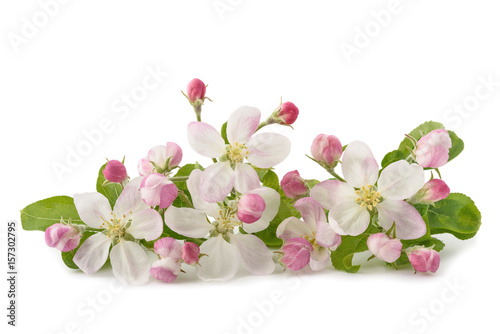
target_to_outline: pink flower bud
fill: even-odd
[[[438,129],[432,131],[420,139],[417,143],[417,147],[415,151],[416,160],[419,165],[425,168],[437,168],[446,164],[449,158],[449,150],[452,146],[451,138],[446,130],[442,129]]]
[[[279,108],[280,110],[277,116],[280,120],[280,124],[290,125],[294,123],[296,120],[299,114],[299,109],[291,102],[286,102],[281,104]]]
[[[206,89],[206,85],[200,80],[196,78],[190,81],[187,86],[187,95],[192,104],[193,103],[194,103],[198,100],[203,100],[205,97]]]
[[[145,177],[142,181],[140,189],[142,200],[148,205],[153,206],[158,206],[162,209],[170,206],[176,198],[178,194],[178,190],[176,186],[165,176],[161,174],[155,173]]]
[[[244,223],[250,224],[255,222],[260,219],[266,207],[266,204],[264,200],[260,195],[254,194],[247,194],[240,198],[237,208],[237,216],[240,221]]]
[[[198,245],[192,242],[185,242],[183,246],[182,247],[182,258],[184,262],[190,265],[192,265],[198,262],[200,253],[200,249]]]
[[[308,191],[305,185],[305,181],[300,176],[299,172],[296,170],[289,172],[285,174],[280,184],[286,197],[292,199],[296,199],[307,195]]]
[[[319,134],[314,140],[311,146],[311,153],[315,160],[324,163],[329,166],[334,166],[339,159],[341,158],[342,154],[342,145],[339,139],[332,135]]]
[[[147,156],[139,161],[138,168],[139,174],[142,176],[147,176],[153,173],[158,173],[162,174],[171,170],[179,165],[182,159],[183,155],[182,149],[174,142],[167,142],[166,146],[162,145],[155,146],[148,152]]]
[[[311,253],[313,252],[313,248],[310,242],[304,239],[299,237],[295,237],[287,240],[284,244],[282,248],[283,256],[280,261],[285,265],[285,267],[293,271],[297,271],[309,264],[310,260]]]
[[[176,261],[170,257],[166,257],[156,261],[152,265],[150,271],[151,275],[155,278],[163,281],[168,283],[174,281],[180,273],[181,269],[181,263]]]
[[[103,171],[103,174],[106,180],[110,182],[119,183],[127,179],[128,175],[125,167],[123,163],[117,160],[110,160],[106,165]]]
[[[450,193],[450,189],[444,181],[440,179],[432,179],[425,184],[409,201],[411,203],[424,203],[428,204],[436,202],[443,199],[447,198]]]
[[[60,223],[57,223],[48,227],[45,232],[45,239],[46,243],[49,247],[53,247],[63,252],[67,252],[76,248],[79,244],[81,237],[79,230],[69,225],[64,224]]]
[[[422,272],[429,272],[429,271],[434,273],[438,270],[440,262],[440,257],[439,253],[435,250],[430,248],[421,247],[417,247],[412,249],[408,256],[409,260],[415,271]]]
[[[384,233],[376,233],[369,236],[367,240],[367,245],[369,249],[375,256],[381,260],[391,263],[396,261],[400,257],[402,248],[402,242],[398,239],[392,239]]]
[[[161,258],[165,258],[169,257],[178,262],[181,258],[182,252],[182,247],[179,241],[171,237],[165,237],[156,241],[154,245],[154,249],[156,254]]]

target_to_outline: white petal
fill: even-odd
[[[163,223],[161,215],[155,210],[151,209],[145,209],[133,214],[131,217],[132,221],[130,227],[128,227],[126,231],[131,234],[134,238],[139,239],[145,239],[146,241],[150,241],[156,239],[160,236],[163,231]]]
[[[319,221],[316,233],[316,241],[321,247],[336,249],[340,245],[341,239],[340,235],[336,233],[333,229],[330,224],[325,221]]]
[[[212,158],[217,158],[225,154],[226,154],[225,143],[219,132],[215,128],[208,124],[203,122],[191,122],[188,126],[188,141],[193,150],[201,155]]]
[[[200,248],[200,253],[208,255],[200,258],[199,263],[200,265],[196,267],[196,272],[199,278],[205,281],[223,281],[234,277],[238,269],[239,265],[236,253],[235,247],[224,240],[221,234],[219,236],[211,238],[203,243]]]
[[[108,257],[109,251],[111,244],[111,239],[102,233],[96,233],[85,240],[76,253],[73,259],[74,263],[84,272],[87,274],[92,274],[96,272],[103,266],[106,261]]]
[[[120,195],[117,200],[113,212],[120,218],[123,214],[127,215],[131,212],[134,213],[146,209],[150,208],[142,199],[140,192],[140,187],[143,177],[137,177],[130,181],[125,187]]]
[[[261,133],[252,137],[247,144],[247,147],[250,153],[247,158],[250,163],[259,168],[270,168],[282,162],[289,154],[291,146],[289,139],[282,135],[274,133]]]
[[[326,223],[327,219],[325,213],[321,205],[318,201],[313,198],[309,197],[304,198],[300,199],[293,205],[300,213],[304,222],[308,224],[312,231],[316,231],[317,227],[317,223],[321,221]]]
[[[359,205],[351,198],[344,198],[346,199],[339,200],[329,212],[329,223],[335,232],[341,235],[348,235],[355,236],[364,232],[370,223],[370,215],[366,207]]]
[[[261,113],[257,108],[246,106],[242,106],[233,112],[230,116],[227,123],[227,136],[229,143],[233,144],[237,143],[244,144],[248,142],[250,138],[257,128],[260,122]]]
[[[235,170],[235,178],[234,187],[238,192],[245,193],[254,189],[260,187],[260,181],[257,173],[254,168],[247,164],[241,163],[237,163]]]
[[[403,201],[386,199],[377,205],[379,223],[386,230],[390,229],[395,221],[396,227],[396,237],[400,239],[416,239],[422,237],[426,232],[426,225],[418,211],[413,206]]]
[[[134,242],[121,239],[119,243],[113,247],[110,253],[110,259],[115,277],[122,283],[130,285],[143,284],[149,280],[150,272],[150,264],[149,259],[145,251],[141,246]]]
[[[213,203],[222,201],[231,191],[234,185],[235,177],[235,173],[231,167],[229,162],[219,162],[210,166],[203,171],[200,182],[199,193],[200,197],[207,202]]]
[[[297,237],[311,236],[313,232],[309,225],[295,217],[290,217],[281,222],[276,231],[277,237],[286,241],[286,240]]]
[[[199,194],[199,188],[203,171],[196,169],[191,172],[191,173],[187,182],[187,186],[192,199],[193,204],[196,209],[205,213],[212,217],[217,217],[218,215],[219,207],[217,203],[210,203],[203,200]]]
[[[179,208],[171,206],[165,211],[165,222],[167,226],[175,232],[188,237],[197,238],[203,238],[213,229],[213,225],[208,222],[205,213],[189,208]]]
[[[342,159],[342,169],[344,177],[350,185],[357,188],[368,185],[374,185],[378,177],[379,166],[370,149],[364,142],[358,141],[354,141],[347,146]]]
[[[100,193],[94,192],[96,193],[92,193],[74,194],[74,203],[80,217],[84,223],[93,228],[101,228],[102,223],[104,222],[103,219],[108,220],[111,218],[111,214],[112,210],[108,200],[105,196]]]
[[[327,180],[322,182],[321,182],[312,188],[310,192],[310,196],[316,200],[321,204],[324,209],[329,210],[333,207],[334,203],[335,203],[333,199],[334,194],[337,190],[337,183],[342,183],[341,181],[335,180]],[[354,194],[353,188],[349,186],[349,191]]]
[[[231,244],[235,246],[238,257],[246,270],[255,275],[267,275],[272,273],[275,268],[275,264],[272,258],[272,254],[271,253],[263,241],[254,235],[246,234],[231,234],[230,232],[229,236]]]
[[[248,194],[256,194],[261,196],[264,200],[266,204],[266,207],[260,219],[255,222],[251,224],[243,224],[243,229],[248,233],[255,233],[263,230],[268,227],[270,222],[275,218],[279,210],[281,199],[279,193],[273,189],[266,187],[261,187],[248,192]]]
[[[315,248],[311,254],[311,258],[309,264],[311,270],[316,271],[320,271],[324,269],[330,262],[330,253],[329,249],[325,248],[323,248],[319,250]]]
[[[378,186],[378,190],[384,198],[398,200],[402,200],[410,197],[417,193],[422,188],[425,183],[425,177],[423,168],[417,164],[409,164],[407,161],[401,160],[393,163],[388,166],[382,171],[377,184]]]

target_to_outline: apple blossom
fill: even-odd
[[[416,239],[426,234],[426,225],[418,211],[404,200],[414,195],[424,184],[424,172],[421,166],[409,163],[403,160],[397,161],[383,169],[379,177],[379,170],[377,162],[368,146],[364,142],[355,141],[347,146],[342,161],[342,171],[347,182],[342,182],[338,180],[329,180],[321,182],[311,190],[311,197],[317,199],[325,209],[329,210],[329,223],[338,234],[355,236],[364,232],[370,224],[372,214],[376,214],[379,223],[384,229],[389,230],[395,221],[396,236],[401,239]]]
[[[57,223],[48,227],[45,231],[45,239],[47,246],[55,248],[63,252],[67,252],[76,248],[79,244],[81,237],[81,233],[79,229],[71,225],[62,223]]]
[[[434,273],[438,270],[440,262],[440,257],[439,253],[435,250],[431,248],[427,248],[422,246],[415,246],[407,250],[409,260],[416,272],[430,272]]]
[[[140,188],[140,192],[141,196],[145,203],[153,207],[157,206],[161,209],[166,208],[172,204],[178,194],[178,190],[174,183],[171,182],[166,176],[157,173],[153,173],[143,178],[141,184]]]
[[[148,152],[147,156],[139,161],[138,166],[138,171],[141,176],[147,176],[154,173],[164,174],[168,173],[179,165],[181,161],[183,156],[182,149],[175,143],[171,142],[167,142],[166,145],[159,145],[154,147]]]
[[[117,160],[111,160],[109,161],[108,161],[103,171],[103,174],[106,180],[110,182],[116,183],[120,183],[126,180],[128,177],[126,169],[123,163]]]
[[[367,240],[367,245],[370,252],[379,259],[390,263],[394,262],[400,257],[402,248],[402,242],[398,239],[392,239],[384,233],[376,233],[369,236]]]
[[[452,141],[447,131],[443,129],[436,129],[421,138],[417,143],[415,154],[415,161],[421,166],[425,168],[437,168],[447,164],[449,157],[449,150],[452,146]]]
[[[266,203],[262,197],[256,194],[248,194],[241,197],[237,205],[237,216],[240,221],[244,223],[249,224],[253,223],[260,219],[266,207]]]
[[[339,139],[332,135],[319,134],[315,138],[311,146],[311,153],[314,159],[319,162],[329,167],[335,167],[342,154],[342,145]]]
[[[310,262],[311,254],[313,251],[313,247],[309,241],[303,238],[299,237],[295,237],[285,241],[281,250],[283,252],[283,256],[281,257],[280,262],[287,268],[294,271],[298,271],[304,267]]]
[[[150,274],[155,278],[163,281],[169,283],[175,280],[181,271],[181,263],[177,261],[170,257],[166,257],[155,261],[152,265],[150,270]]]
[[[304,196],[307,196],[308,190],[305,184],[305,179],[301,178],[299,172],[296,170],[289,172],[285,174],[280,183],[282,189],[286,197],[293,199],[297,199]]]
[[[409,203],[417,203],[432,204],[440,200],[447,198],[450,193],[450,189],[444,181],[440,179],[432,179],[425,184],[416,194],[409,199]]]
[[[200,256],[200,247],[196,244],[192,242],[185,242],[182,247],[182,259],[186,264],[193,265],[197,263],[198,263]]]
[[[176,261],[180,261],[182,254],[182,247],[179,241],[171,237],[165,237],[156,241],[154,245],[154,251],[160,258],[164,258],[169,257]]]

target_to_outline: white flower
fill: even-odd
[[[215,203],[209,203],[202,199],[198,191],[202,176],[202,170],[193,170],[187,182],[188,188],[192,198],[195,209],[185,208],[169,207],[165,214],[165,224],[174,231],[187,237],[200,238],[210,236],[200,247],[200,252],[209,256],[200,257],[199,264],[196,268],[197,276],[203,280],[226,280],[231,278],[235,275],[240,263],[251,273],[257,275],[266,275],[272,273],[275,268],[271,253],[262,240],[251,234],[235,234],[235,228],[240,226],[248,233],[254,233],[265,229],[276,215],[280,204],[280,196],[275,190],[265,187],[257,188],[246,193],[249,194],[259,194],[267,204],[260,219],[251,224],[242,224],[238,219],[236,213],[237,201],[230,201]],[[207,220],[207,216],[212,217],[211,221]]]
[[[99,270],[106,261],[109,255],[114,274],[121,282],[128,284],[138,284],[146,282],[149,278],[150,263],[145,250],[133,239],[143,239],[150,241],[159,237],[163,229],[162,219],[159,213],[145,204],[141,198],[139,190],[142,178],[135,178],[124,189],[117,200],[113,211],[106,197],[99,193],[93,193],[75,194],[74,199],[76,208],[83,222],[93,229],[104,229],[89,237],[81,246],[76,253],[73,260],[76,265],[87,274],[92,274]]]

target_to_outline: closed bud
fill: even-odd
[[[176,261],[170,257],[166,257],[156,261],[152,265],[150,271],[151,275],[155,278],[163,281],[168,283],[174,281],[180,273],[181,269],[181,263]]]
[[[384,233],[376,233],[369,236],[367,240],[367,245],[369,249],[378,259],[391,263],[396,261],[400,257],[402,248],[402,242],[398,239],[392,239]]]
[[[161,174],[156,173],[147,176],[142,180],[140,188],[141,197],[146,204],[152,206],[152,207],[157,206],[161,209],[169,207],[174,201],[178,194],[178,190],[176,186],[165,176]]]
[[[198,262],[200,255],[200,249],[198,245],[192,242],[185,242],[182,247],[182,258],[184,262],[190,265],[196,264]]]
[[[278,123],[284,125],[292,125],[296,120],[299,114],[299,109],[291,102],[286,102],[281,104],[278,108],[278,112],[276,116],[276,123]]]
[[[147,176],[151,174],[156,173],[163,174],[169,172],[173,169],[179,165],[182,159],[183,155],[182,149],[174,142],[167,142],[167,145],[159,145],[154,147],[148,152],[147,156],[139,161],[138,168],[139,174],[142,176]]]
[[[45,239],[47,246],[55,248],[63,252],[67,252],[72,250],[76,248],[79,244],[81,237],[80,231],[76,228],[70,225],[60,223],[56,223],[48,227],[45,231]]]
[[[310,263],[310,257],[313,250],[311,243],[303,238],[296,237],[287,240],[284,244],[281,250],[283,255],[280,261],[287,268],[294,271],[298,271]]]
[[[427,248],[422,246],[417,246],[407,250],[409,260],[416,272],[430,272],[434,273],[438,270],[440,262],[440,257],[439,253],[435,250],[431,248]]]
[[[308,192],[304,179],[302,178],[297,170],[286,173],[282,179],[280,184],[286,197],[293,199],[297,199],[304,196],[307,196]]]
[[[176,261],[180,261],[183,251],[180,242],[175,239],[171,237],[165,237],[156,241],[154,245],[154,250],[157,255],[161,258],[165,258],[169,257]]]
[[[191,104],[195,104],[199,100],[201,100],[201,104],[202,104],[205,97],[206,91],[206,85],[200,80],[196,78],[194,79],[193,79],[188,83],[186,91],[187,91],[187,96],[191,103]]]
[[[444,181],[440,179],[432,179],[425,184],[417,193],[409,199],[409,202],[414,204],[419,203],[427,204],[431,204],[443,199],[447,198],[450,193],[450,189]]]
[[[342,155],[342,145],[339,139],[332,135],[319,134],[313,141],[311,148],[311,153],[314,159],[319,162],[331,167],[335,166]]]
[[[240,221],[244,223],[249,224],[253,223],[260,219],[266,207],[266,204],[264,200],[260,195],[254,194],[247,194],[240,198],[237,208],[237,216]]]
[[[449,150],[452,146],[451,138],[446,130],[442,129],[438,129],[432,131],[423,137],[417,142],[417,146],[415,152],[415,161],[421,166],[425,168],[438,168],[446,164],[449,158]]]
[[[121,182],[126,180],[128,176],[127,173],[126,168],[123,163],[117,160],[110,160],[106,165],[103,171],[103,174],[106,180],[110,182],[117,183],[121,183]]]

